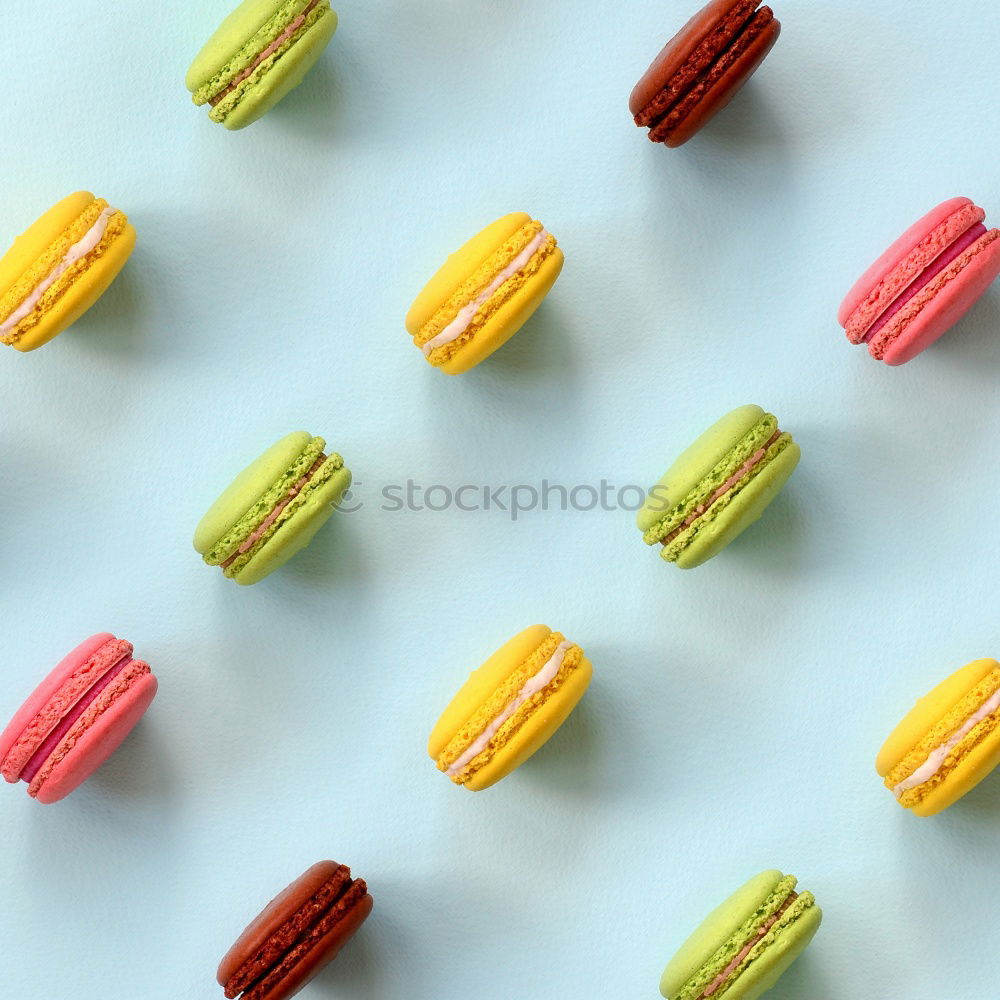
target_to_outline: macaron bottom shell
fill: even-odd
[[[592,663],[578,647],[579,657],[559,685],[547,692],[505,742],[499,743],[500,733],[486,746],[487,760],[479,766],[474,766],[464,779],[459,776],[458,782],[471,791],[480,791],[492,786],[511,773],[548,742],[580,701],[591,681],[593,672]],[[442,758],[452,741],[496,695],[555,634],[548,626],[536,625],[522,631],[509,640],[472,673],[441,715],[429,738],[428,753],[443,771]],[[480,732],[469,729],[469,737],[479,736]]]
[[[710,70],[703,84],[697,84],[690,97],[681,101],[678,107],[679,119],[673,127],[651,130],[650,137],[654,142],[662,142],[669,148],[677,148],[685,144],[704,128],[715,116],[729,105],[760,66],[776,43],[780,34],[780,23],[771,17],[754,36],[738,40],[732,51],[723,54],[718,64]]]
[[[256,584],[281,567],[309,545],[319,531],[333,515],[339,502],[351,484],[351,472],[342,466],[326,483],[308,492],[293,516],[277,530],[251,558],[245,565],[232,574],[232,579],[239,584],[246,586]]]
[[[264,65],[250,77],[237,102],[213,118],[230,131],[242,130],[260,119],[302,83],[336,33],[338,22],[337,14],[331,8],[324,8],[316,20],[270,66]]]
[[[761,518],[774,499],[779,495],[800,461],[801,450],[794,440],[780,452],[737,493],[719,516],[699,526],[694,538],[677,557],[676,564],[680,569],[691,569],[702,565],[718,554]],[[663,547],[662,556],[668,560],[668,547]]]
[[[493,313],[471,341],[467,343],[450,359],[440,366],[440,370],[449,375],[463,374],[475,367],[498,350],[520,331],[537,310],[552,289],[563,268],[564,255],[558,247],[542,261],[537,272],[517,291]]]
[[[593,668],[590,660],[585,655],[553,697],[544,702],[524,723],[510,741],[496,752],[491,761],[478,770],[464,785],[470,791],[481,791],[497,783],[517,769],[543,747],[556,733],[581,701],[592,680]]]
[[[822,922],[822,912],[818,906],[813,905],[804,911],[796,920],[777,935],[761,955],[750,964],[734,983],[721,997],[731,1000],[756,1000],[774,987],[795,961],[802,954],[814,937]]]
[[[907,363],[929,347],[960,322],[981,298],[1000,274],[1000,238],[971,247],[955,266],[963,269],[944,282],[936,293],[921,306],[917,315],[900,334],[883,349],[881,358],[887,365],[898,366]]]

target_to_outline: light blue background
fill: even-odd
[[[985,2],[780,0],[781,42],[734,106],[681,151],[653,147],[625,110],[632,84],[693,3],[635,0],[616,6],[589,0],[342,0],[340,32],[306,83],[263,121],[235,135],[211,124],[183,90],[185,67],[228,8],[225,1],[6,3],[1,232],[8,241],[66,192],[88,187],[127,211],[140,233],[137,251],[116,284],[76,328],[36,354],[0,356],[3,624],[0,715],[11,714],[42,674],[85,635],[107,628],[132,640],[160,677],[161,695],[124,748],[80,791],[56,807],[39,807],[18,788],[1,788],[0,991],[7,997],[213,998],[215,963],[264,901],[319,857],[336,858],[370,882],[375,915],[308,995],[317,998],[656,997],[660,966],[704,913],[749,875],[771,865],[798,874],[826,911],[819,937],[772,995],[777,1000],[871,997],[965,1000],[992,992],[997,893],[1000,777],[932,821],[903,813],[873,773],[875,751],[913,699],[970,658],[997,654],[999,286],[946,339],[904,369],[888,369],[849,345],[834,320],[840,298],[861,270],[908,224],[943,198],[968,194],[999,220],[997,68],[1000,13]],[[752,400],[770,408],[803,446],[803,464],[763,522],[708,566],[684,574],[644,547],[628,512],[394,513],[380,510],[379,489],[390,483],[651,483],[695,434],[729,408]],[[465,675],[512,633],[541,620],[585,646],[597,675],[580,708],[546,749],[507,781],[480,796],[452,787],[425,756],[426,733]],[[448,252],[497,215],[524,208],[557,234],[568,262],[547,303],[516,339],[476,371],[452,380],[426,366],[401,327],[410,300]],[[337,517],[303,556],[261,585],[243,590],[201,564],[189,541],[200,515],[233,474],[278,436],[301,427],[326,436],[355,472],[362,511]]]

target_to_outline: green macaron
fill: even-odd
[[[647,545],[662,545],[661,557],[685,569],[697,567],[717,554],[761,516],[797,466],[801,452],[789,434],[780,431],[775,417],[754,404],[734,409],[702,434],[678,459],[650,491],[636,518]]]
[[[194,547],[209,565],[222,567],[224,575],[245,586],[259,582],[305,547],[328,519],[350,485],[352,476],[339,454],[325,454],[325,440],[303,432],[296,432],[281,439],[236,477],[203,517],[195,532]]]
[[[822,913],[810,892],[795,893],[797,879],[770,869],[751,879],[711,913],[690,936],[664,970],[660,984],[661,995],[671,1000],[755,1000],[772,987],[809,943],[821,923]]]
[[[242,129],[259,119],[302,81],[335,33],[338,20],[328,0],[245,0],[223,22],[195,59],[187,74],[186,83],[196,105],[211,104],[210,119],[232,130]]]

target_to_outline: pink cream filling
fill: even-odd
[[[23,781],[30,783],[49,757],[53,753],[76,722],[84,713],[91,703],[95,701],[99,695],[133,660],[132,655],[127,655],[106,672],[78,702],[53,730],[35,752],[23,769],[20,776]]]
[[[798,894],[793,892],[774,915],[762,925],[758,931],[733,959],[706,988],[697,1000],[704,1000],[716,993],[743,961],[750,952],[767,934],[796,899]]]
[[[873,325],[864,336],[862,342],[869,343],[911,299],[983,235],[987,232],[986,225],[979,223],[971,228],[920,273]]]
[[[221,564],[223,569],[227,569],[237,558],[250,550],[264,535],[285,509],[303,489],[327,459],[326,454],[321,454],[304,476],[295,483],[289,492],[276,506],[258,527],[240,546],[235,553]]]
[[[661,543],[665,546],[669,544],[699,518],[705,514],[716,502],[728,493],[755,467],[763,460],[768,449],[777,441],[781,434],[781,430],[776,430],[764,445],[759,449],[719,487],[713,493],[710,497],[689,514],[682,524],[671,532]]]
[[[320,0],[312,0],[307,6],[268,47],[263,50],[252,64],[243,71],[225,88],[208,101],[212,107],[217,105],[243,82],[251,76],[255,70],[295,34],[304,23],[308,15],[315,7]]]

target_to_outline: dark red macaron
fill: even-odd
[[[245,930],[220,963],[217,976],[227,998],[240,997],[244,1000],[286,1000],[299,992],[332,960],[370,914],[373,904],[364,880],[352,879],[349,867],[330,861],[321,861],[312,867],[274,898]]]
[[[769,7],[760,5],[760,0],[712,0],[687,23],[664,47],[632,92],[629,105],[637,126],[649,128],[649,139],[674,148],[685,143],[731,100],[768,54],[780,34],[780,24]]]

